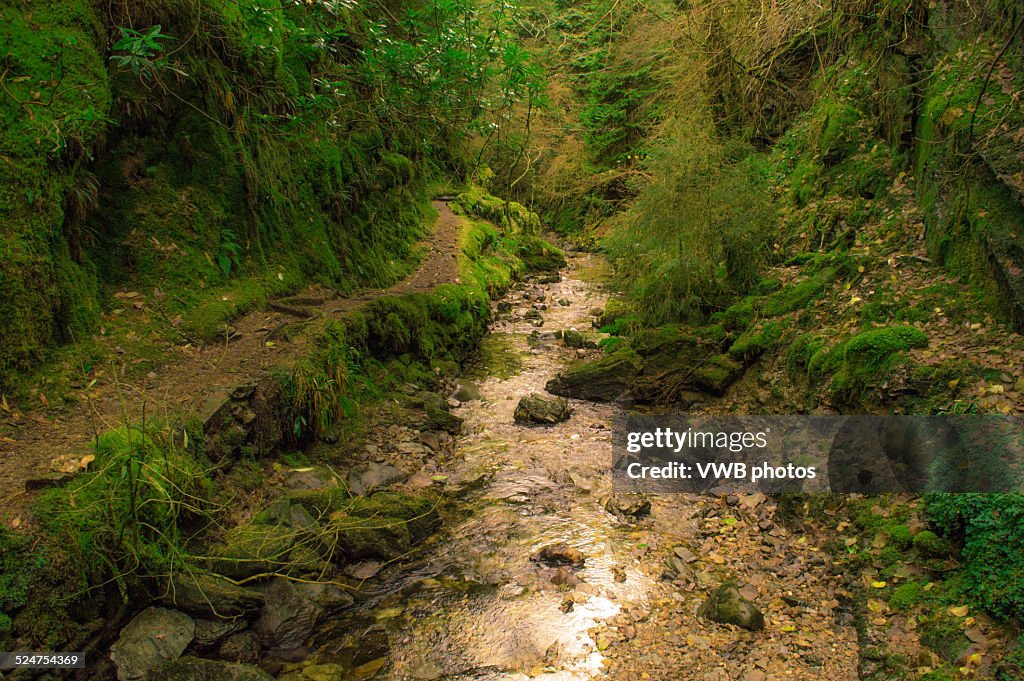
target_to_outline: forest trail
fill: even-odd
[[[274,304],[248,313],[233,322],[231,338],[197,347],[190,344],[178,348],[180,356],[137,380],[124,380],[115,367],[94,383],[79,402],[44,414],[23,414],[15,410],[0,412],[0,505],[14,515],[28,497],[25,483],[60,474],[62,466],[73,466],[88,450],[95,434],[141,419],[173,415],[201,415],[218,390],[256,381],[266,373],[300,356],[309,341],[309,334],[296,334],[291,340],[277,336],[287,327],[297,327],[316,318],[333,318],[383,296],[429,291],[439,284],[458,282],[457,264],[458,240],[461,220],[444,200],[432,202],[439,214],[432,234],[423,241],[424,259],[411,275],[387,289],[368,290],[351,297],[331,297],[332,292],[315,285],[288,299],[292,304]]]

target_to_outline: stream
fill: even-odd
[[[320,627],[313,641],[313,654],[303,662],[305,677],[331,679],[458,679],[575,681],[595,678],[680,679],[660,669],[692,669],[695,679],[763,681],[774,668],[787,678],[855,678],[856,646],[852,626],[813,644],[808,631],[834,625],[834,586],[827,575],[800,575],[807,564],[825,567],[817,550],[806,543],[788,557],[788,531],[767,520],[775,508],[762,497],[732,511],[724,499],[692,495],[653,496],[650,519],[611,514],[603,507],[611,492],[611,423],[619,406],[573,401],[570,419],[554,426],[522,426],[512,420],[519,398],[534,392],[543,393],[546,381],[579,355],[598,356],[601,351],[567,349],[554,332],[573,328],[590,332],[593,308],[604,307],[603,261],[592,254],[573,254],[558,283],[522,283],[505,297],[477,360],[464,377],[479,387],[481,396],[452,409],[465,420],[465,432],[441,467],[460,512],[409,564],[382,571],[380,588],[361,604]],[[804,589],[802,598],[820,597],[794,642],[778,639],[778,629],[792,619],[783,612],[765,614],[770,632],[755,633],[696,621],[694,614],[706,590],[737,573],[750,573],[763,563],[776,571],[741,579],[745,595],[764,604],[778,577]],[[583,553],[585,564],[579,569],[551,566],[535,558],[540,549],[561,542]],[[523,315],[542,306],[543,327]],[[665,575],[666,558],[675,555],[676,570]]]

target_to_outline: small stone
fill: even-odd
[[[585,557],[583,553],[577,549],[571,547],[564,541],[541,548],[534,557],[534,560],[553,566],[562,565],[569,565],[575,567],[582,567],[585,563]]]
[[[725,624],[733,624],[752,631],[758,631],[764,628],[764,617],[760,610],[750,601],[742,596],[740,592],[734,584],[726,583],[721,586],[704,602],[699,610],[698,615]]]
[[[683,546],[677,546],[672,550],[676,556],[687,563],[692,563],[697,561],[698,559],[697,555],[689,549]]]
[[[369,560],[346,566],[344,572],[346,575],[354,579],[361,580],[369,579],[377,575],[384,566],[381,562],[373,560]]]
[[[572,410],[566,401],[560,398],[552,398],[536,393],[521,398],[514,412],[514,420],[520,424],[533,424],[552,425],[566,420],[572,415]]]

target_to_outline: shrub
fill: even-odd
[[[1017,494],[933,494],[926,496],[925,510],[941,533],[955,542],[962,542],[963,547],[960,558],[962,575],[961,588],[980,605],[990,612],[1000,617],[1021,617],[1024,613],[1024,536],[1019,532],[1024,520],[1024,496]],[[915,546],[931,553],[937,550],[939,537],[921,532],[915,539]]]

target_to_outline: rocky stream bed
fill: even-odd
[[[385,416],[358,455],[365,461],[348,473],[347,484],[354,494],[387,487],[405,493],[440,492],[444,508],[411,508],[408,529],[393,533],[390,546],[369,548],[344,569],[347,582],[322,584],[306,578],[274,577],[248,589],[220,583],[219,607],[229,604],[238,620],[218,620],[183,592],[168,607],[145,610],[125,628],[113,654],[121,678],[143,678],[155,661],[171,659],[150,679],[279,679],[283,681],[325,681],[356,679],[678,679],[764,681],[771,679],[858,679],[857,635],[829,555],[811,537],[779,522],[775,501],[760,494],[730,497],[678,495],[639,497],[615,495],[611,488],[611,422],[621,405],[551,397],[544,385],[571,361],[601,357],[593,322],[605,299],[598,257],[576,253],[562,274],[520,284],[498,303],[498,315],[483,343],[478,361],[453,389],[442,411],[462,422],[459,435],[388,421]],[[274,543],[285,528],[308,527],[339,479],[311,470],[285,471],[282,484],[307,501],[266,508],[258,546]],[[372,522],[379,514],[349,509],[347,517]],[[255,577],[259,570],[246,568],[237,578]],[[217,570],[233,572],[224,556]],[[363,497],[368,508],[379,495]]]

